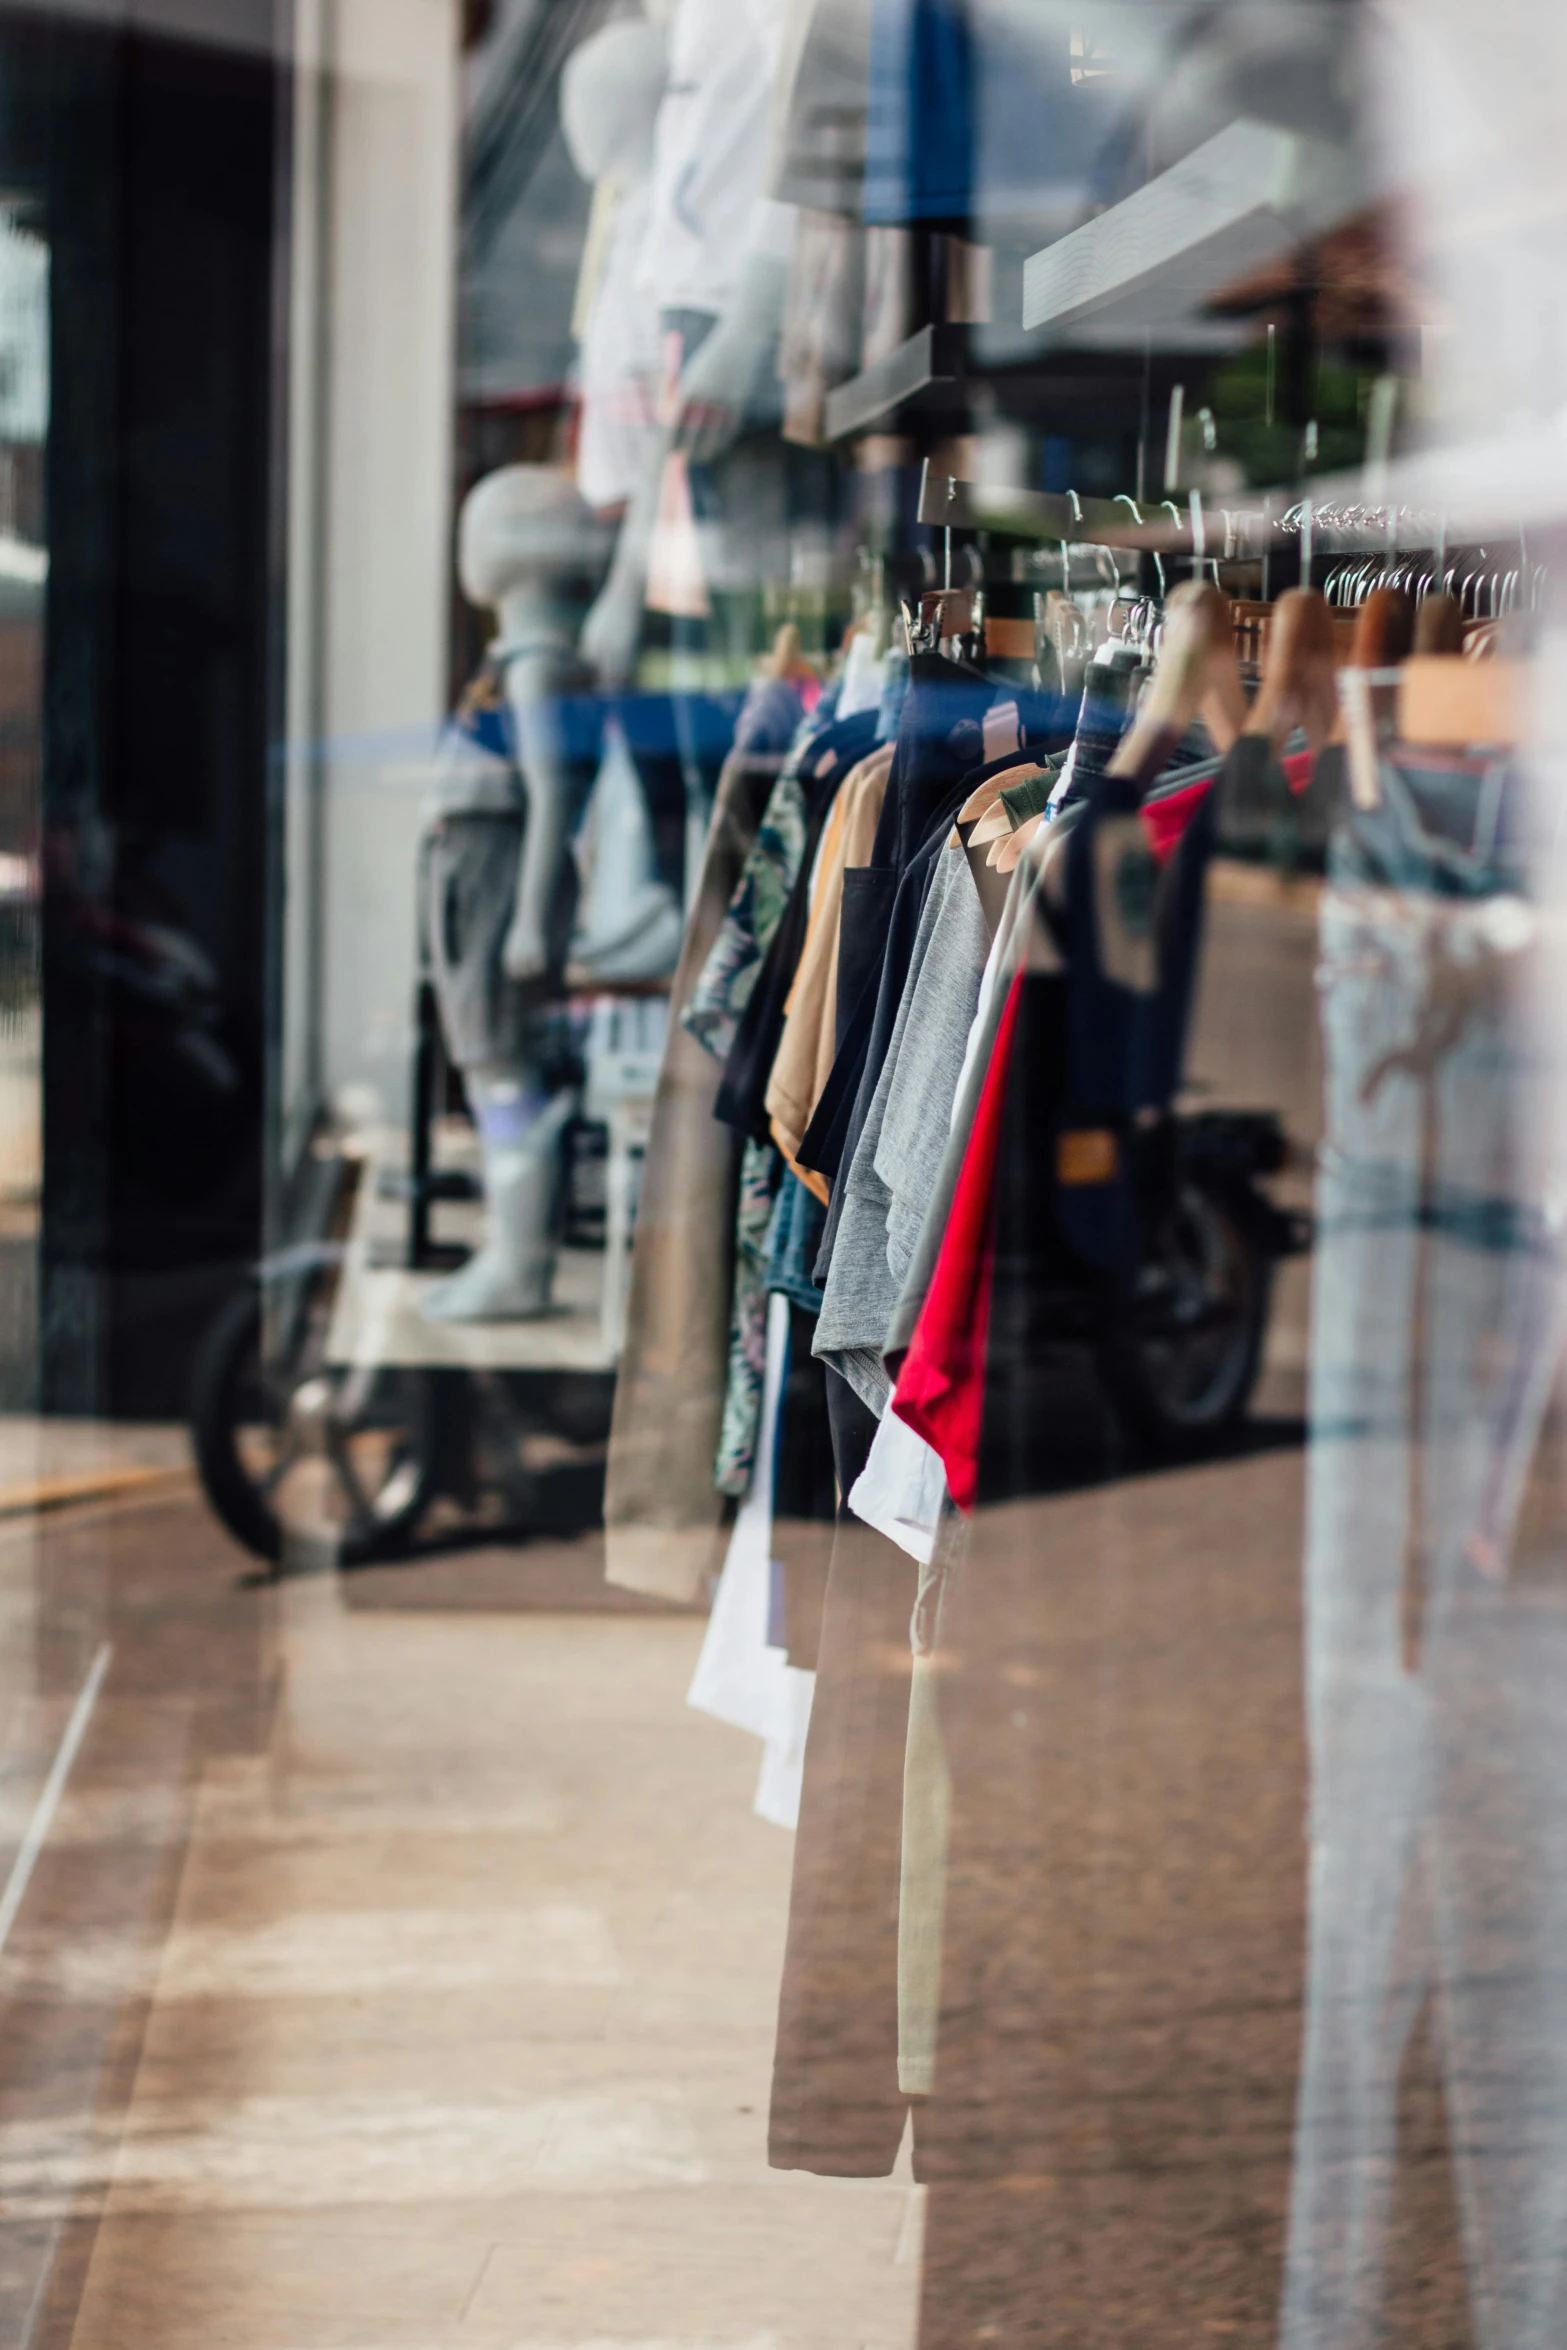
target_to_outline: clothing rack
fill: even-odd
[[[981,594],[953,588],[953,532],[991,529],[1069,550],[1079,547],[1152,554],[1164,587],[1164,560],[1186,561],[1195,577],[1211,565],[1216,585],[1224,563],[1263,561],[1263,595],[1232,598],[1237,650],[1244,665],[1261,667],[1273,606],[1266,592],[1267,558],[1275,546],[1297,541],[1303,578],[1326,560],[1333,565],[1318,583],[1330,606],[1338,659],[1348,658],[1358,609],[1377,588],[1401,588],[1419,605],[1430,595],[1448,595],[1460,608],[1466,652],[1491,654],[1499,623],[1538,608],[1549,582],[1548,567],[1531,559],[1525,535],[1517,534],[1516,560],[1497,557],[1483,545],[1471,554],[1452,554],[1444,516],[1363,501],[1297,499],[1246,508],[1208,505],[1194,488],[1185,501],[1140,502],[1125,494],[1111,499],[993,487],[933,471],[925,461],[916,520],[944,531],[943,589],[926,594],[910,627],[910,649],[932,649],[952,638],[967,638],[983,659],[988,635]],[[1477,733],[1517,706],[1516,688],[1498,685],[1495,711],[1482,692],[1471,723]],[[1439,727],[1451,718],[1444,702],[1424,724]],[[1517,717],[1508,717],[1510,739],[1516,736]]]
[[[932,474],[928,460],[922,478],[917,520],[950,529],[992,530],[1023,539],[1170,555],[1199,565],[1256,558],[1295,543],[1309,562],[1342,555],[1346,570],[1365,571],[1371,584],[1388,584],[1395,569],[1416,595],[1439,588],[1475,603],[1483,582],[1495,581],[1495,609],[1485,617],[1536,603],[1546,578],[1545,566],[1533,562],[1519,533],[1517,561],[1464,568],[1449,555],[1455,545],[1490,546],[1506,533],[1458,541],[1440,512],[1333,497],[1265,496],[1253,503],[1218,503],[1191,489],[1183,500],[1139,501],[1124,492],[1113,498],[1003,487]],[[1359,600],[1330,594],[1334,603]]]

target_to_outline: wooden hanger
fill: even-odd
[[[1232,747],[1247,713],[1236,655],[1228,599],[1208,582],[1185,582],[1170,596],[1158,662],[1133,724],[1109,763],[1109,773],[1136,776],[1184,733],[1199,710],[1223,751]],[[1001,875],[1015,870],[1046,819],[1042,812],[994,841],[988,860]]]
[[[1016,702],[998,705],[999,714],[1010,712],[1014,739],[1013,746],[990,751],[987,746],[986,765],[998,758],[1012,758],[1015,749],[1015,763],[984,779],[967,798],[957,813],[948,845],[958,845],[957,825],[988,822],[993,816],[1005,819],[1001,791],[1045,773],[1038,760],[1031,760],[1016,734],[1019,718]],[[969,845],[978,845],[972,832],[969,837]],[[984,839],[995,838],[995,833],[987,832]]]
[[[999,874],[1010,874],[1020,862],[1030,842],[1034,839],[1046,820],[1044,812],[1039,812],[1026,820],[998,844],[990,860]]]
[[[1320,590],[1301,587],[1285,591],[1276,604],[1268,634],[1261,684],[1255,701],[1240,731],[1249,736],[1267,736],[1276,753],[1297,725],[1302,728],[1313,751],[1329,740],[1338,716],[1335,670],[1335,637],[1332,612]]]
[[[1434,593],[1426,597],[1419,607],[1415,619],[1412,649],[1418,655],[1444,655],[1461,653],[1464,648],[1464,628],[1462,610],[1456,598],[1446,593]]]
[[[1393,703],[1385,679],[1408,657],[1418,622],[1412,601],[1404,590],[1381,587],[1370,594],[1356,611],[1354,636],[1337,684],[1341,716],[1331,739],[1344,743],[1351,796],[1356,806],[1366,811],[1378,806],[1381,794],[1378,766],[1379,749],[1393,728]]]
[[[1037,762],[1031,762],[1020,753],[1018,763],[982,781],[968,797],[958,812],[955,822],[961,824],[985,820],[1001,809],[1001,792],[1044,772]]]
[[[1389,668],[1405,660],[1413,649],[1420,617],[1407,590],[1382,586],[1372,591],[1357,609],[1347,664],[1364,669]],[[1445,603],[1451,599],[1435,599]]]
[[[1211,582],[1181,582],[1169,598],[1157,663],[1131,726],[1108,764],[1110,775],[1137,777],[1157,754],[1160,743],[1183,735],[1200,711],[1222,754],[1229,751],[1246,721],[1246,703],[1240,676],[1228,599]]]
[[[992,844],[1008,836],[1012,828],[1010,817],[998,792],[974,825],[969,837],[970,845],[976,848]]]

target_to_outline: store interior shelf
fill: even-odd
[[[960,325],[926,325],[877,362],[829,393],[826,403],[827,438],[836,441],[869,429],[893,416],[901,408],[960,383],[966,373],[968,329]]]
[[[1145,185],[1060,240],[1032,254],[1024,265],[1023,326],[1066,333],[1092,325],[1101,333],[1178,335],[1200,326],[1215,295],[1292,253],[1301,242],[1352,212],[1362,198],[1358,184],[1331,147],[1267,123],[1240,119]]]

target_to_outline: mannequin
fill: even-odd
[[[794,212],[764,199],[781,0],[673,0],[666,67],[654,72],[653,28],[635,21],[606,27],[575,52],[562,77],[562,125],[573,160],[581,174],[600,183],[606,171],[640,170],[635,201],[641,248],[617,298],[657,323],[655,376],[674,359],[679,372],[667,395],[653,387],[649,425],[631,482],[610,575],[583,629],[582,650],[606,686],[626,683],[635,667],[653,534],[669,452],[710,463],[730,445],[750,409],[765,392],[782,316]],[[600,320],[595,316],[584,337],[585,363]],[[599,307],[617,294],[607,271]]]
[[[637,281],[649,215],[656,121],[667,77],[668,45],[663,25],[638,16],[604,25],[572,53],[561,74],[560,113],[563,136],[575,169],[594,186],[593,209],[580,273],[574,327],[580,338],[577,480],[582,497],[600,513],[621,512],[635,499],[652,450],[665,446],[656,418],[662,343],[657,306]],[[576,986],[660,977],[673,969],[683,928],[678,893],[655,877],[654,849],[642,787],[617,719],[606,726],[605,754],[584,830],[588,867],[579,927],[571,949],[571,979]]]
[[[637,281],[649,216],[656,122],[667,76],[668,44],[662,27],[637,17],[605,25],[574,51],[563,69],[560,87],[560,123],[571,164],[595,190],[573,324],[580,343],[578,374],[581,404],[577,467],[578,490],[597,510],[624,507],[636,491],[657,426],[655,412],[662,361],[657,303]]]
[[[426,933],[448,1052],[460,1068],[481,1142],[488,1221],[484,1246],[422,1302],[425,1314],[441,1321],[510,1319],[548,1312],[557,1245],[554,1229],[560,1139],[575,1097],[553,1079],[546,1055],[549,1002],[560,992],[568,837],[590,768],[570,756],[562,697],[581,686],[572,642],[583,583],[602,568],[606,536],[569,482],[546,467],[515,465],[485,477],[465,500],[459,527],[459,575],[468,599],[496,610],[500,631],[446,748],[439,815],[426,844]]]
[[[563,137],[575,170],[594,186],[594,224],[602,224],[601,266],[596,272],[593,227],[578,293],[582,414],[578,467],[579,489],[600,510],[615,507],[623,516],[607,582],[582,631],[581,650],[605,687],[625,685],[635,665],[651,536],[669,442],[668,426],[659,420],[663,343],[658,302],[639,277],[649,222],[657,125],[668,76],[668,43],[663,25],[638,17],[605,26],[574,50],[561,73],[560,112]]]

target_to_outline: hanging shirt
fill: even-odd
[[[1042,841],[1024,854],[1011,884],[980,983],[979,1000],[968,1035],[939,1163],[924,1189],[924,1208],[919,1230],[905,1250],[899,1243],[899,1186],[895,1180],[888,1222],[889,1265],[903,1268],[902,1286],[886,1335],[883,1357],[890,1377],[895,1377],[922,1309],[949,1221],[953,1194],[961,1172],[1000,1022],[1025,951],[1040,964],[1050,951],[1031,915],[1051,844]],[[940,1457],[916,1431],[890,1410],[883,1414],[864,1470],[847,1498],[852,1511],[923,1563],[930,1562],[947,1487]],[[1071,828],[1071,815],[1060,820],[1062,833]]]
[[[868,1406],[880,1414],[890,1389],[881,1354],[906,1267],[889,1256],[888,1227],[895,1196],[916,1230],[923,1214],[926,1177],[935,1178],[989,945],[980,904],[962,848],[943,849],[924,906],[890,1043],[847,1174],[814,1348],[845,1377]],[[926,1128],[931,1148],[910,1148],[911,1137]],[[881,1149],[889,1116],[895,1140],[889,1152]]]
[[[1035,968],[1045,967],[1053,953],[1048,923],[1035,915],[1049,894],[1051,871],[1059,869],[1077,812],[1068,812],[1027,848],[1014,875],[981,982],[979,999],[953,1101],[949,1134],[921,1228],[886,1337],[884,1356],[890,1375],[896,1376],[925,1302],[950,1217],[952,1199],[964,1163],[978,1105],[993,1058],[996,1037],[1015,976],[1026,960]]]
[[[774,932],[781,919],[804,854],[808,828],[808,807],[800,772],[815,739],[811,730],[799,731],[774,785],[728,908],[681,1019],[688,1032],[719,1060],[726,1062]]]
[[[890,1410],[882,1415],[865,1466],[848,1495],[849,1508],[865,1523],[882,1533],[924,1566],[930,1563],[947,1488],[941,1458],[917,1432]]]
[[[890,743],[872,754],[847,776],[834,807],[835,829],[824,850],[813,891],[810,926],[786,1009],[784,1029],[767,1087],[766,1104],[773,1136],[791,1167],[824,1206],[829,1193],[825,1178],[798,1165],[798,1147],[830,1074],[836,1046],[838,944],[845,871],[864,865],[874,839],[893,755]]]
[[[891,1398],[891,1409],[939,1454],[954,1503],[971,1514],[977,1490],[993,1259],[994,1186],[1011,1043],[1022,980],[1015,979],[1004,1011],[932,1283]]]
[[[812,879],[818,846],[846,775],[871,748],[875,714],[865,710],[852,719],[832,721],[815,737],[799,778],[806,808],[806,835],[803,855],[797,862],[789,896],[741,1015],[727,1059],[725,1078],[715,1105],[715,1115],[763,1140],[769,1131],[764,1099],[784,1023],[786,1006],[809,930]]]

